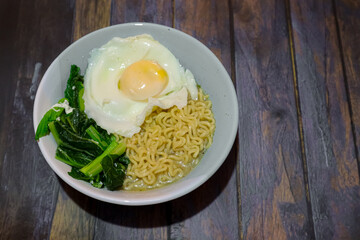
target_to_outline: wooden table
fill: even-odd
[[[55,1],[1,0],[0,5],[0,128],[0,239],[241,239],[360,239],[360,198],[359,175],[360,129],[360,2],[347,0],[320,1],[286,0],[282,1],[240,0],[227,1],[183,0],[163,1],[101,0],[96,1],[78,0]],[[94,30],[111,25],[134,21],[152,22],[170,26],[188,33],[201,41],[216,54],[232,77],[238,96],[240,118],[238,135],[230,154],[223,165],[210,180],[188,195],[166,203],[140,207],[117,206],[92,199],[71,188],[55,175],[43,157],[34,138],[32,115],[34,97],[42,76],[55,57],[75,40]]]

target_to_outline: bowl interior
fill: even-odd
[[[195,189],[212,176],[221,165],[229,153],[236,135],[238,123],[238,108],[236,95],[233,84],[226,70],[213,53],[199,41],[188,35],[175,29],[160,25],[145,23],[127,23],[113,26],[98,30],[85,36],[72,44],[55,59],[44,75],[37,92],[34,105],[34,126],[35,130],[45,112],[63,96],[71,64],[77,64],[84,74],[87,64],[87,60],[92,49],[100,47],[114,37],[125,37],[148,33],[165,46],[177,57],[182,65],[193,73],[198,84],[208,93],[213,104],[213,110],[216,122],[216,128],[212,145],[205,154],[197,167],[184,178],[170,185],[158,189],[140,192],[122,191],[109,191],[105,189],[97,189],[85,182],[74,179],[67,174],[71,170],[69,166],[55,159],[56,143],[51,135],[40,139],[39,146],[47,162],[57,175],[74,188],[91,197],[108,202],[125,205],[148,205],[168,201],[181,196]]]

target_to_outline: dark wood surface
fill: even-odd
[[[348,0],[281,0],[232,0],[226,1],[186,0],[100,0],[96,1],[80,0],[53,1],[35,0],[0,0],[0,9],[0,239],[360,239],[360,198],[359,165],[360,137],[360,2]],[[212,50],[224,65],[232,79],[237,92],[240,114],[238,136],[230,153],[224,164],[206,183],[187,195],[167,203],[138,207],[119,206],[95,200],[78,192],[59,179],[45,161],[34,138],[32,117],[33,103],[37,88],[45,71],[58,54],[74,41],[88,33],[106,26],[135,21],[151,22],[173,27],[194,36]]]

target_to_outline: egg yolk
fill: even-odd
[[[168,83],[168,74],[160,65],[153,61],[147,60],[141,60],[134,63],[127,67],[123,73],[118,83],[119,89],[125,93],[130,99],[138,101],[146,100],[150,97],[156,96],[164,90]]]

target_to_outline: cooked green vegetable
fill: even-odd
[[[56,120],[62,113],[64,110],[64,108],[60,107],[54,107],[49,110],[46,113],[41,120],[37,128],[35,136],[35,140],[37,140],[37,141],[42,137],[48,135],[50,132],[50,130],[48,126],[49,123]],[[63,103],[66,99],[64,98],[58,101],[59,104]]]
[[[90,182],[94,187],[101,188],[104,186],[104,181],[103,173],[101,173],[94,178],[93,178],[86,176],[82,173],[76,168],[72,168],[71,172],[68,173],[70,176],[76,179],[81,180],[88,182]]]
[[[108,157],[111,152],[116,148],[118,144],[116,141],[117,140],[113,140],[110,145],[106,148],[104,152],[90,163],[84,167],[80,169],[81,172],[90,177],[96,176],[98,174],[103,170],[101,165],[101,161],[106,157]]]
[[[105,178],[105,186],[110,190],[114,190],[118,188],[118,186],[122,186],[126,176],[126,167],[129,163],[130,162],[128,158],[124,155],[121,157],[114,160],[113,158],[107,157],[104,158],[101,163],[103,170]]]
[[[51,128],[50,129],[52,133],[55,137],[60,139],[60,141],[57,141],[58,145],[69,145],[73,148],[78,149],[85,150],[96,155],[97,155],[101,154],[102,150],[99,145],[101,145],[97,142],[89,138],[84,137],[77,133],[72,131],[71,127],[59,121],[55,121],[50,123]],[[54,125],[54,127],[51,126]]]
[[[100,133],[96,128],[94,125],[90,125],[86,130],[86,133],[94,140],[98,142],[99,142],[100,146],[103,149],[101,150],[105,150],[109,144],[112,140],[112,139],[107,137],[106,133],[104,133],[100,134]]]
[[[105,186],[110,190],[114,190],[121,187],[126,175],[126,170],[130,160],[124,154],[126,147],[124,140],[117,141],[115,136],[98,126],[94,120],[88,118],[84,111],[84,102],[82,97],[84,92],[83,81],[83,76],[80,75],[80,69],[76,65],[72,65],[65,92],[65,98],[61,99],[58,104],[54,105],[44,116],[38,126],[35,137],[36,140],[47,135],[51,132],[55,140],[58,145],[55,158],[73,167],[69,173],[73,178],[89,182],[95,187],[100,188]]]
[[[70,74],[64,94],[66,99],[68,99],[70,107],[77,108],[83,111],[85,109],[83,108],[81,109],[80,106],[81,104],[83,107],[83,102],[82,95],[84,91],[83,90],[84,86],[83,85],[84,79],[82,75],[80,75],[80,69],[77,65],[72,65],[71,67]]]
[[[77,150],[70,149],[65,146],[58,146],[58,147],[56,151],[56,159],[57,159],[73,167],[77,168],[81,168],[91,162],[94,158],[93,156],[84,152],[77,151]]]

